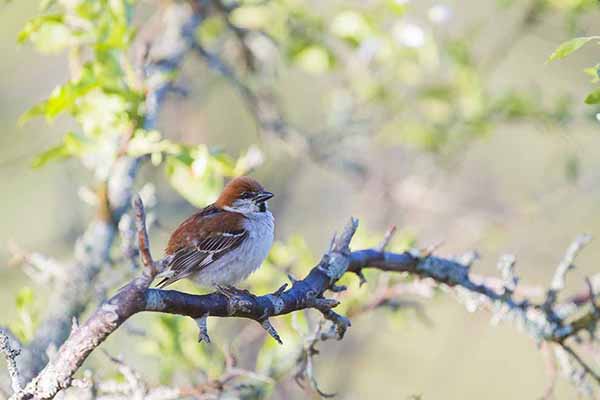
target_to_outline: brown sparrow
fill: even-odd
[[[201,286],[218,287],[233,285],[247,277],[260,266],[270,250],[274,235],[274,219],[267,207],[267,200],[274,196],[271,192],[265,191],[261,184],[251,177],[243,176],[234,179],[226,185],[216,202],[195,213],[180,224],[171,236],[165,253],[173,258],[165,270],[157,276],[162,279],[157,286],[162,288],[183,278],[190,278]]]

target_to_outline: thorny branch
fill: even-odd
[[[565,341],[578,331],[565,319],[556,320],[556,313],[547,311],[543,304],[536,304],[526,300],[516,300],[511,292],[500,293],[489,287],[471,280],[468,267],[453,260],[436,257],[427,252],[423,254],[410,252],[394,253],[385,251],[386,238],[383,244],[373,249],[350,251],[349,246],[359,222],[352,218],[340,235],[335,238],[329,250],[303,280],[292,280],[291,287],[283,286],[273,293],[258,297],[246,291],[226,292],[222,291],[205,295],[192,295],[176,291],[149,288],[155,275],[163,269],[169,259],[153,260],[150,253],[143,204],[139,197],[134,200],[138,241],[145,270],[139,277],[131,281],[100,306],[82,326],[73,326],[71,333],[56,355],[40,373],[12,396],[10,400],[37,399],[51,399],[61,390],[70,386],[75,373],[90,353],[132,315],[145,311],[178,314],[205,321],[207,317],[240,317],[255,320],[278,342],[282,340],[268,320],[273,317],[309,308],[315,308],[333,323],[329,331],[318,331],[315,335],[320,341],[332,338],[342,339],[351,321],[332,310],[339,302],[323,297],[326,291],[336,287],[335,283],[347,272],[358,272],[365,268],[374,268],[385,271],[407,273],[424,278],[429,278],[440,284],[455,288],[465,296],[475,296],[478,305],[488,305],[502,310],[503,318],[515,320],[537,339],[561,346],[568,352]],[[312,374],[312,357],[315,353],[316,340],[307,344],[297,379],[307,381],[322,394]],[[201,339],[208,340],[206,325],[199,323]],[[595,307],[588,322],[595,325],[599,319]],[[591,376],[598,377],[587,364],[584,369]],[[577,355],[570,352],[572,357],[584,365]]]

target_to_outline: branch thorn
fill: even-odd
[[[351,322],[348,318],[337,313],[330,309],[322,313],[324,317],[332,322],[335,328],[337,340],[341,340],[344,336],[347,329],[351,326]]]
[[[273,326],[268,319],[264,319],[261,323],[261,325],[266,332],[274,339],[280,344],[283,345],[283,343],[279,335],[276,330]]]
[[[599,315],[600,315],[600,307],[596,302],[596,294],[594,291],[593,285],[589,277],[585,276],[585,281],[589,291],[590,302],[591,302],[594,312],[594,314]]]
[[[386,232],[382,241],[375,249],[380,252],[382,252],[386,249],[396,232],[396,225],[391,225]]]
[[[207,319],[209,315],[210,314],[206,313],[202,317],[194,319],[198,327],[199,331],[198,342],[200,343],[203,341],[207,343],[211,342],[210,338],[208,334],[207,323]]]
[[[287,283],[284,283],[282,286],[277,289],[274,293],[275,296],[279,296],[287,289],[288,285]]]
[[[433,253],[439,249],[445,242],[446,241],[441,240],[429,246],[421,251],[421,258],[427,258],[433,255]]]
[[[355,271],[355,274],[358,276],[359,280],[359,287],[362,287],[363,284],[367,283],[367,281],[363,273],[362,274],[362,270],[358,269],[360,270]]]
[[[291,273],[288,273],[287,276],[290,281],[292,284],[293,286],[297,281],[298,283],[298,279],[294,277]]]

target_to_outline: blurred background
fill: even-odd
[[[267,267],[254,274],[245,286],[261,293],[286,281],[287,267],[302,277],[326,249],[333,233],[340,230],[351,215],[361,220],[353,248],[359,249],[378,242],[390,224],[398,226],[397,251],[409,246],[424,247],[443,241],[438,253],[446,257],[476,250],[482,257],[472,268],[479,275],[499,275],[495,264],[502,254],[515,254],[521,281],[545,289],[567,246],[578,233],[600,236],[600,140],[596,106],[583,103],[593,84],[583,70],[597,63],[595,43],[560,61],[546,62],[560,43],[576,36],[597,34],[598,7],[594,1],[560,0],[512,1],[380,1],[251,2],[231,17],[236,26],[270,32],[250,40],[261,66],[240,72],[250,87],[262,93],[270,90],[293,135],[265,134],[235,85],[197,56],[186,59],[176,81],[187,93],[167,95],[156,126],[165,139],[190,145],[205,144],[236,160],[242,156],[252,164],[251,173],[276,195],[270,206],[276,218],[276,248]],[[0,119],[3,131],[0,137],[0,301],[4,304],[0,324],[18,326],[26,337],[41,317],[53,286],[31,280],[21,262],[26,254],[68,261],[75,242],[95,212],[85,201],[98,176],[76,157],[32,169],[35,156],[60,142],[65,132],[80,130],[76,119],[64,115],[48,123],[41,117],[19,126],[18,117],[70,78],[68,50],[51,48],[59,32],[47,30],[31,43],[17,44],[17,36],[29,20],[41,13],[38,0],[18,0],[0,5]],[[400,309],[380,308],[352,317],[352,326],[343,341],[322,343],[315,367],[321,390],[338,393],[340,399],[380,398],[465,399],[541,398],[550,380],[543,358],[534,340],[510,324],[491,325],[487,311],[470,312],[450,293],[431,293],[425,297],[409,292],[401,295]],[[205,373],[210,376],[219,350],[233,348],[245,368],[270,362],[286,355],[294,361],[294,346],[302,344],[303,337],[282,318],[275,321],[285,343],[282,349],[272,347],[251,321],[209,320],[214,349],[196,343],[193,321],[141,314],[108,340],[106,348],[125,357],[152,384],[193,382]],[[138,177],[136,187],[155,194],[151,242],[156,255],[161,253],[170,231],[197,206],[206,205],[228,175],[224,174],[201,197],[188,193],[174,181],[173,173],[147,163]],[[244,63],[221,25],[211,19],[198,34],[208,47],[237,65]],[[568,276],[568,293],[583,289],[583,277],[597,273],[600,245],[594,241],[579,257],[576,270]],[[359,288],[356,277],[348,277],[350,306],[367,300],[383,279],[397,279],[370,272],[367,284]],[[292,374],[282,374],[271,393],[277,399],[306,398],[307,394],[293,382]],[[139,1],[131,25],[143,27],[147,16],[169,1]],[[105,378],[116,372],[100,352],[85,364]],[[559,379],[554,398],[575,398],[578,390]],[[113,291],[127,279],[109,281],[110,272],[102,275]],[[201,290],[183,282],[176,288],[197,292]]]

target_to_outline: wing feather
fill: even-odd
[[[228,232],[220,232],[205,238],[194,246],[184,247],[175,252],[173,260],[166,270],[159,275],[162,279],[157,286],[162,288],[193,273],[199,272],[228,252],[239,246],[248,235],[248,232],[244,229]]]

